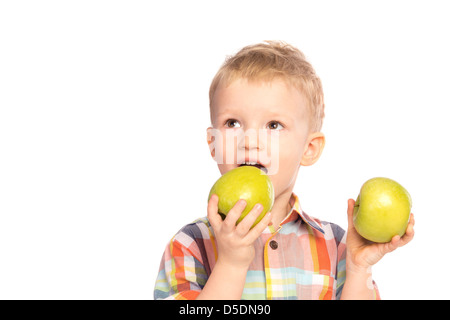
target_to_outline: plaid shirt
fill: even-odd
[[[308,215],[301,210],[297,196],[293,194],[290,200],[291,210],[278,229],[271,226],[267,227],[254,244],[256,253],[255,257],[248,270],[242,299],[339,299],[341,294],[345,278],[346,235],[344,230],[337,225],[332,223],[321,221]],[[184,227],[175,235],[167,246],[162,259],[155,287],[154,294],[155,299],[195,299],[205,285],[217,259],[217,249],[213,229],[206,218],[201,218]],[[374,296],[379,299],[379,292],[374,282]]]

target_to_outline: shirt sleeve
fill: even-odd
[[[346,278],[346,242],[347,232],[338,246],[338,256],[337,273],[336,296],[336,300],[340,300],[342,292]],[[371,283],[366,284],[373,290],[374,298],[376,300],[381,300],[381,299],[378,287],[375,281],[371,279]]]
[[[176,235],[166,247],[161,262],[154,290],[154,298],[157,300],[163,299],[172,300],[194,300],[198,296],[206,282],[207,278],[207,274],[203,265],[200,261],[201,257],[199,257],[194,253],[199,251],[193,239],[186,239],[185,233],[182,238],[178,240]]]

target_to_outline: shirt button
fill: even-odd
[[[271,240],[269,244],[272,249],[275,250],[278,248],[278,244],[275,240]]]

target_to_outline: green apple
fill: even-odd
[[[410,215],[412,203],[411,197],[407,190],[395,181],[387,178],[377,177],[366,181],[362,186],[356,201],[353,213],[353,223],[358,233],[363,237],[371,241],[381,243],[390,242],[395,235],[403,236],[407,227]]]
[[[263,205],[263,210],[252,226],[252,228],[263,218],[265,214],[271,210],[274,202],[274,189],[271,181],[268,175],[258,168],[253,166],[241,166],[227,172],[218,179],[212,187],[208,199],[215,193],[219,198],[218,210],[224,220],[225,217],[239,199],[245,199],[247,204],[245,208],[237,222],[238,223],[246,216],[257,203]]]

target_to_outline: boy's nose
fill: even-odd
[[[264,144],[264,139],[262,139],[261,134],[259,134],[257,130],[249,129],[244,132],[241,132],[238,137],[238,148],[241,149],[251,150],[254,149],[264,149],[265,143]]]

